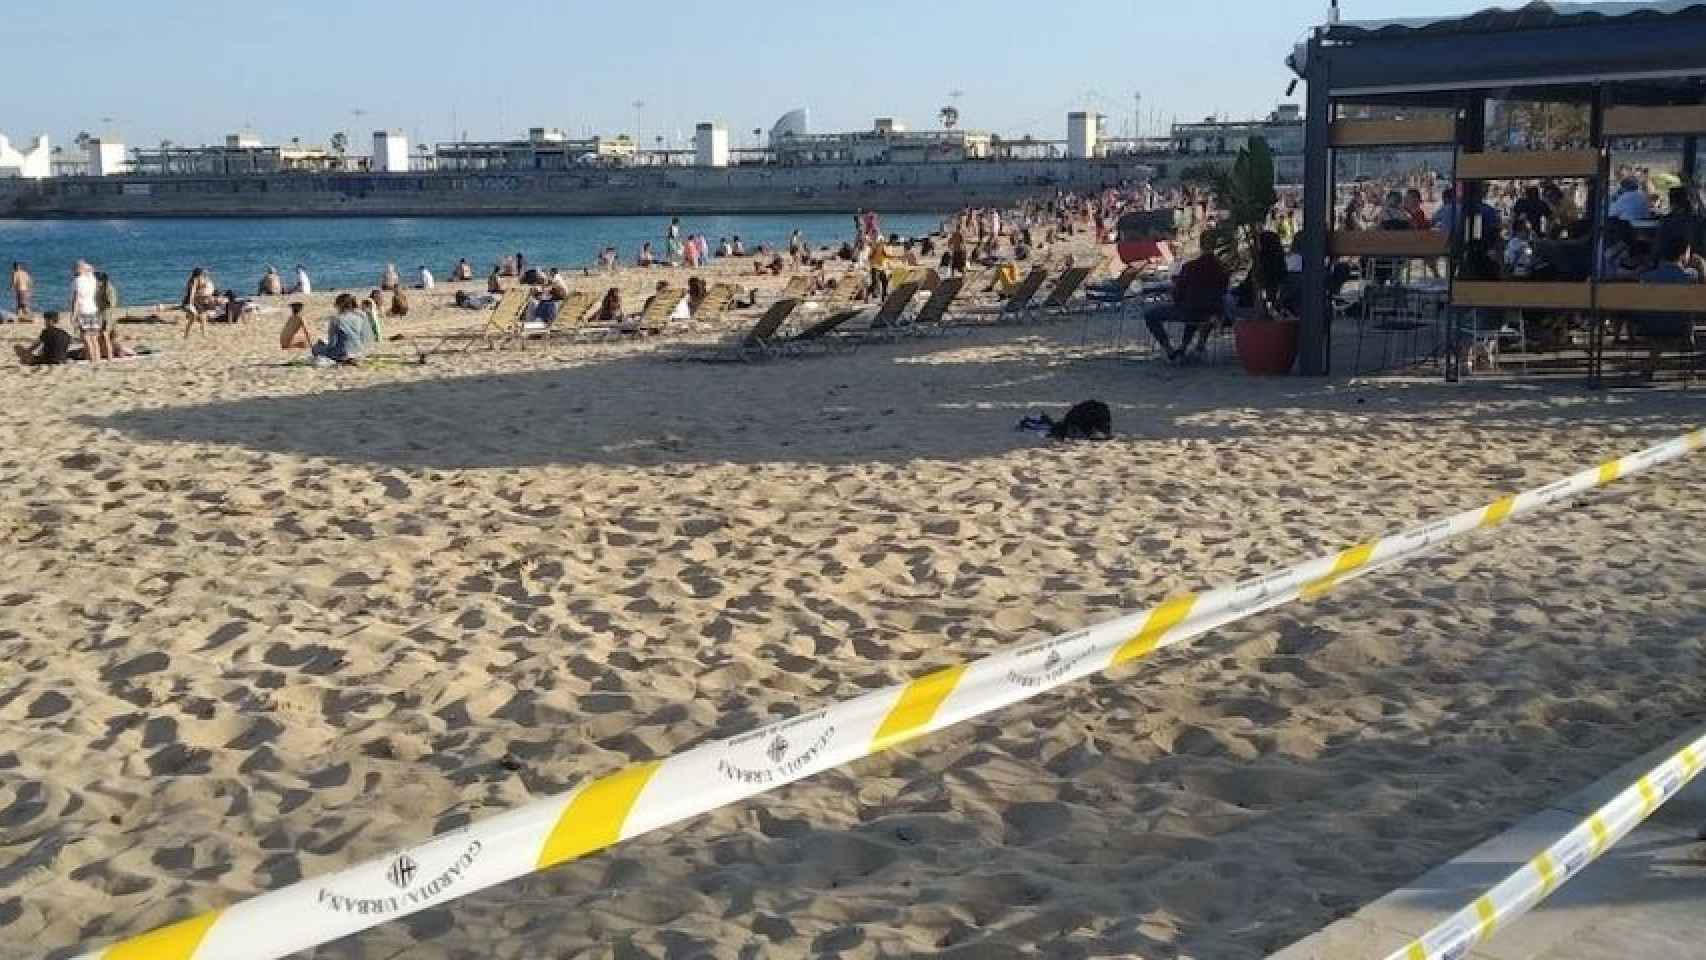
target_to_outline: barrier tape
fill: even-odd
[[[653,762],[642,763],[407,848],[319,878],[312,878],[87,954],[81,960],[274,960],[594,852],[631,838],[743,800],[1035,696],[1292,601],[1319,597],[1339,584],[1601,486],[1689,455],[1706,445],[1706,429],[1526,493],[1234,586],[1175,597],[1150,610],[1000,653]]]
[[[1643,776],[1487,892],[1418,939],[1390,955],[1386,960],[1459,960],[1492,935],[1541,903],[1651,816],[1706,768],[1706,731],[1696,739]]]

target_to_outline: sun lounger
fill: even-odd
[[[784,349],[779,332],[801,301],[789,299],[773,303],[751,328],[736,333],[722,340],[676,354],[672,359],[708,361],[754,361],[776,356]]]
[[[995,323],[1022,321],[1027,314],[1032,311],[1035,298],[1049,275],[1045,267],[1037,267],[1030,271],[1007,298],[1001,304],[995,314]]]
[[[465,343],[461,350],[465,352],[482,343],[491,349],[517,342],[522,335],[523,318],[532,303],[526,288],[517,287],[505,292],[481,328],[450,332],[436,339],[428,348],[417,348],[417,355],[421,360],[440,351],[445,344],[457,341]]]
[[[952,329],[950,311],[966,285],[966,279],[961,277],[942,280],[933,291],[931,296],[919,310],[913,319],[911,326],[913,332],[923,334],[941,333]]]
[[[522,325],[525,336],[548,340],[553,336],[573,339],[582,336],[587,329],[583,322],[598,299],[595,294],[585,291],[574,291],[557,304],[555,319],[548,324],[530,320]]]
[[[642,312],[622,327],[620,332],[638,335],[661,335],[668,330],[672,316],[686,296],[685,290],[674,288],[666,288],[657,291]]]
[[[1066,270],[1057,280],[1048,297],[1033,314],[1039,316],[1045,316],[1051,314],[1059,315],[1069,313],[1072,300],[1091,272],[1091,268],[1079,267]]]
[[[1123,307],[1134,285],[1142,276],[1143,268],[1139,266],[1129,266],[1117,278],[1111,281],[1085,286],[1086,296],[1095,309],[1117,309]]]
[[[732,305],[737,295],[737,290],[732,284],[719,283],[712,286],[694,311],[692,317],[694,325],[701,328],[721,323]]]
[[[832,336],[853,347],[866,342],[893,339],[908,332],[911,322],[904,312],[920,289],[918,283],[906,283],[892,290],[876,311],[861,311],[832,332]]]

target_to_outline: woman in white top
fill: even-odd
[[[74,266],[70,311],[85,348],[85,358],[91,362],[101,359],[99,340],[103,327],[97,297],[98,283],[91,265],[80,259]]]
[[[395,264],[388,263],[383,272],[380,284],[380,290],[387,292],[394,291],[400,285],[399,276]]]

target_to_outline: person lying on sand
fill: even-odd
[[[281,331],[279,341],[281,349],[308,349],[314,341],[314,335],[304,316],[305,303],[299,301],[289,304],[290,313]]]

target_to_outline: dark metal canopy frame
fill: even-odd
[[[1462,18],[1348,23],[1318,27],[1290,58],[1290,66],[1307,84],[1304,211],[1304,296],[1298,373],[1319,376],[1331,373],[1328,273],[1333,256],[1449,256],[1452,309],[1489,308],[1581,309],[1590,315],[1590,382],[1598,386],[1603,363],[1601,311],[1660,308],[1706,314],[1706,296],[1687,288],[1656,294],[1601,286],[1598,280],[1614,140],[1636,137],[1680,138],[1683,148],[1683,180],[1693,186],[1697,136],[1706,133],[1706,2],[1668,1],[1640,3],[1532,3],[1517,10],[1491,10]],[[1473,217],[1456,217],[1456,236],[1434,236],[1440,249],[1423,251],[1430,239],[1398,235],[1347,237],[1334,233],[1334,155],[1339,150],[1456,149],[1452,181],[1573,179],[1588,180],[1594,258],[1588,283],[1463,283],[1455,278]],[[1485,151],[1487,105],[1490,100],[1578,103],[1590,111],[1588,149]],[[1351,119],[1363,107],[1375,107],[1390,120]],[[1432,114],[1433,119],[1402,120],[1404,109]],[[1455,377],[1455,348],[1447,354],[1447,376]]]

